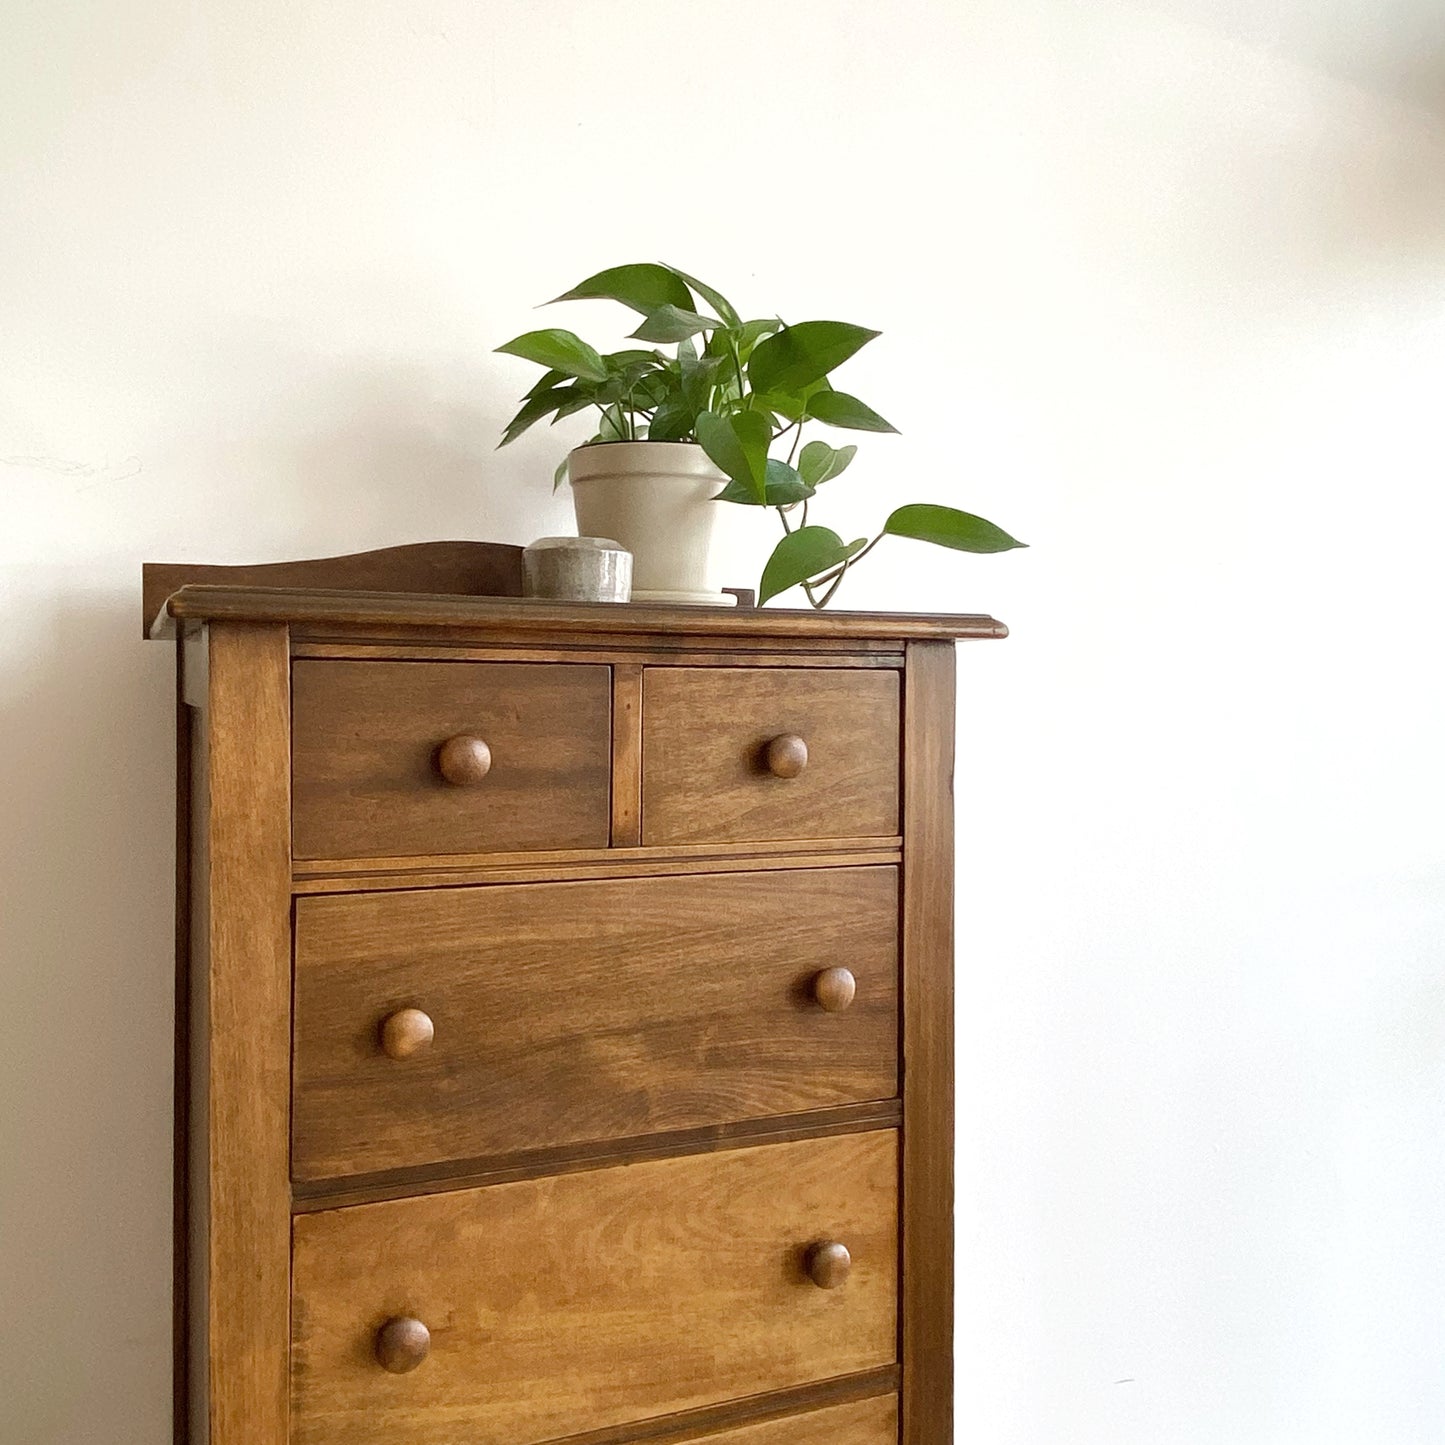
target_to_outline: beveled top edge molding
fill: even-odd
[[[188,585],[171,594],[150,630],[151,638],[174,637],[177,622],[262,622],[456,629],[498,640],[583,633],[740,638],[781,637],[832,639],[908,640],[1007,637],[1007,626],[987,615],[914,614],[593,603],[560,603],[534,599],[278,587]]]

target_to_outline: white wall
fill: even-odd
[[[558,435],[490,450],[527,370],[489,350],[536,320],[530,306],[602,265],[661,255],[716,281],[751,309],[858,319],[887,333],[852,366],[858,390],[906,432],[865,446],[837,501],[844,533],[915,496],[978,509],[1034,544],[1030,552],[974,561],[896,543],[850,585],[852,604],[995,611],[1015,634],[960,658],[960,1437],[1000,1445],[1415,1445],[1445,1430],[1440,1229],[1445,1019],[1439,436],[1445,364],[1445,141],[1425,115],[1119,0],[932,0],[640,5],[613,0],[211,0],[19,0],[0,46],[0,526],[4,590],[0,1008],[0,1443],[161,1445],[168,1415],[170,656],[136,636],[142,559],[256,560],[466,534],[521,542],[567,523],[548,486]],[[755,573],[767,528],[737,539],[736,580]]]

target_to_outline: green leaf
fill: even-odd
[[[770,459],[767,464],[765,482],[765,498],[761,504],[750,489],[737,482],[731,482],[714,500],[750,505],[790,506],[815,495],[814,488],[805,481],[793,467],[779,460]]]
[[[897,432],[895,428],[877,413],[853,396],[837,391],[825,391],[815,394],[807,403],[807,414],[829,425],[841,428],[874,432]]]
[[[631,334],[632,338],[663,344],[679,342],[705,330],[714,331],[723,326],[719,320],[690,310],[667,304],[649,313],[643,323]]]
[[[527,391],[521,399],[525,401],[570,379],[569,374],[555,369],[548,369],[536,384]]]
[[[760,605],[783,592],[828,571],[855,556],[867,545],[867,538],[861,538],[847,544],[833,530],[820,526],[809,526],[800,528],[781,539],[765,566],[759,588]]]
[[[694,298],[679,275],[667,267],[653,263],[638,263],[607,269],[590,277],[554,300],[561,301],[576,299],[613,299],[645,315],[666,304],[672,304],[685,309],[694,308]]]
[[[639,348],[623,350],[603,355],[602,359],[609,368],[615,370],[639,365],[651,368],[660,365],[659,354],[652,350]]]
[[[570,455],[563,458],[554,472],[553,494],[568,480]]]
[[[508,425],[498,448],[504,447],[514,441],[541,419],[573,399],[575,394],[571,387],[557,387],[527,399]]]
[[[810,321],[787,327],[759,342],[749,361],[749,378],[755,391],[794,393],[827,375],[880,333],[847,323],[827,321]]]
[[[553,418],[552,425],[597,403],[596,399],[589,389],[576,391],[569,400],[559,407],[557,413]]]
[[[621,405],[613,404],[604,410],[599,430],[598,440],[606,442],[631,440],[631,435]]]
[[[649,440],[687,440],[691,438],[696,413],[684,397],[672,397],[661,404],[654,414],[648,430]]]
[[[804,444],[799,456],[799,470],[803,480],[815,487],[836,477],[844,471],[856,455],[857,446],[851,445],[836,449],[824,442],[817,440]]]
[[[730,328],[736,328],[741,324],[739,314],[727,299],[718,291],[675,267],[666,266],[665,268],[683,281],[716,310],[718,314]]]
[[[593,381],[602,381],[608,374],[607,368],[598,352],[574,333],[561,328],[551,328],[525,334],[496,349],[500,353],[515,355],[540,365],[554,369],[568,376],[580,377]]]
[[[779,318],[749,321],[742,326],[738,342],[740,355],[745,363],[761,339],[780,330],[783,324]]]
[[[806,416],[810,400],[822,391],[831,391],[831,384],[824,378],[791,394],[774,391],[762,394],[762,400],[769,409],[777,412],[791,421],[798,421]]]
[[[983,518],[949,507],[931,504],[910,504],[897,509],[890,515],[883,529],[885,533],[924,541],[956,550],[974,553],[995,553],[1026,546]]]
[[[765,501],[765,483],[768,445],[771,439],[771,431],[763,417],[753,412],[741,412],[724,417],[705,410],[696,417],[695,433],[706,454],[732,480],[750,491],[760,505]]]

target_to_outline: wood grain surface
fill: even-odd
[[[296,631],[313,638],[317,628],[345,629],[354,641],[367,641],[366,630],[388,628],[447,630],[491,641],[582,635],[645,637],[660,642],[676,637],[734,638],[741,644],[767,637],[824,642],[870,640],[895,642],[918,638],[1005,638],[1008,628],[990,616],[797,610],[552,602],[535,599],[413,595],[377,591],[187,585],[168,598],[165,615],[174,621],[193,622],[219,619],[294,622]],[[151,628],[151,637],[167,636],[174,627],[166,623]]]
[[[643,843],[653,845],[703,842],[882,836],[898,832],[900,684],[897,674],[884,671],[648,668],[643,673]],[[804,747],[784,749],[795,763],[805,751],[806,762],[794,776],[777,777],[768,767],[769,746],[780,738],[799,738]]]
[[[382,662],[296,661],[293,671],[294,850],[299,858],[454,853],[516,849],[607,846],[610,832],[610,672],[601,665]],[[475,735],[490,749],[490,768],[475,786],[450,785],[437,770],[437,751],[457,735]]]
[[[303,1182],[587,1141],[636,1136],[893,1097],[897,1093],[898,873],[892,866],[304,897],[296,901],[294,1174]],[[436,1030],[429,1047],[404,1061],[387,1056],[380,1031],[388,1018],[404,1008],[424,1011]],[[813,997],[816,975],[842,961],[855,977],[857,994],[847,1011],[830,1014]]]
[[[147,563],[143,565],[143,628],[147,634],[169,596],[184,587],[197,584],[291,588],[363,589],[376,592],[520,596],[522,588],[522,548],[514,545],[468,541],[441,541],[405,545],[331,558],[252,564]]]
[[[210,1445],[287,1445],[290,1207],[288,1148],[290,1037],[290,876],[287,744],[288,658],[286,628],[235,624],[211,628],[206,702],[196,780],[202,826],[199,865],[192,873],[197,944],[192,960],[194,1110],[204,1111],[205,1133],[196,1141],[190,1209],[196,1229],[190,1269],[199,1307],[191,1322],[199,1337],[192,1385],[201,1395],[195,1434]]]
[[[778,1145],[300,1216],[294,1221],[293,1445],[433,1445],[442,1439],[476,1445],[526,1445],[877,1368],[896,1359],[897,1137],[890,1132]],[[430,1332],[430,1357],[406,1375],[391,1375],[375,1362],[376,1333],[393,1317],[420,1319]],[[846,1288],[821,1291],[808,1280],[803,1264],[809,1245],[823,1237],[847,1240],[855,1262]]]
[[[811,1411],[785,1419],[762,1423],[705,1437],[710,1445],[898,1445],[898,1413],[896,1397],[884,1397],[857,1403]]]
[[[905,675],[905,762],[903,908],[905,1109],[903,1171],[902,1439],[905,1445],[946,1445],[953,1440],[953,1197],[954,1079],[953,1056],[953,848],[955,649],[951,643],[928,642],[909,646]]]

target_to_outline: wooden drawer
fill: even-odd
[[[707,1445],[897,1445],[899,1423],[896,1397],[889,1396],[846,1405],[828,1407],[803,1414],[706,1436]]]
[[[294,1225],[292,1393],[294,1445],[529,1445],[889,1365],[896,1359],[897,1137],[888,1131],[675,1159],[298,1216]],[[408,1373],[390,1373],[376,1362],[376,1342],[385,1324],[413,1317],[429,1330],[429,1354]],[[852,1253],[852,1272],[840,1288],[820,1289],[808,1276],[809,1251],[824,1242],[841,1242]]]
[[[610,832],[610,668],[594,665],[298,660],[292,670],[293,752],[293,851],[298,858],[315,859],[439,854],[607,846]],[[443,775],[443,744],[460,738],[480,738],[490,753],[490,767],[471,781],[455,766],[451,783]]]
[[[798,870],[305,897],[296,902],[292,1173],[305,1181],[703,1126],[893,1097],[897,1094],[898,870],[892,866]],[[815,995],[820,973],[846,967],[856,980],[856,995],[840,1012],[824,1009]],[[404,1023],[421,1024],[407,1009],[426,1014],[435,1037],[408,1055]]]
[[[646,845],[892,836],[898,832],[900,677],[894,670],[750,668],[649,668],[644,671],[642,842]],[[795,772],[803,755],[788,743],[798,738],[806,749],[806,762]]]

